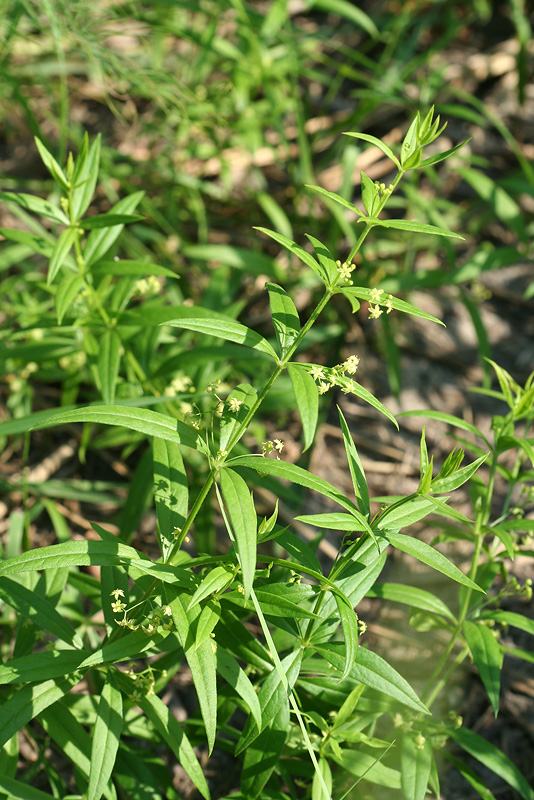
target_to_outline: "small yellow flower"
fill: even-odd
[[[111,604],[111,606],[113,613],[117,613],[118,614],[123,612],[126,608],[126,604],[122,602],[118,601],[116,601]]]
[[[117,602],[119,597],[125,597],[124,592],[122,589],[116,588],[110,594],[110,596],[113,596]]]
[[[309,371],[309,373],[314,379],[315,380],[322,380],[324,377],[324,368],[318,365],[313,365]]]
[[[234,397],[229,399],[228,404],[228,408],[230,412],[235,413],[239,411],[243,403],[243,400],[238,400],[238,399]]]
[[[384,293],[384,289],[373,288],[370,292],[369,299],[369,303],[374,304],[380,303],[383,299],[382,296]]]
[[[372,306],[370,303],[369,308],[369,319],[377,319],[381,316],[383,312],[381,308],[377,305]]]
[[[350,375],[354,374],[357,370],[360,360],[359,356],[352,355],[347,358],[343,364],[343,371]]]

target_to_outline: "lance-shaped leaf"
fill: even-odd
[[[221,606],[219,601],[215,599],[210,599],[204,606],[198,618],[195,639],[195,650],[209,637],[211,640],[211,634],[218,623],[221,615]]]
[[[141,565],[146,561],[148,566],[153,563],[133,548],[119,542],[85,540],[87,541],[71,541],[30,550],[0,563],[0,575],[11,575],[29,571],[51,569],[64,567],[96,565],[100,566],[126,564],[132,561]]]
[[[35,717],[50,705],[65,695],[80,679],[79,675],[75,677],[71,676],[62,680],[56,680],[52,679],[38,684],[29,684],[20,689],[8,699],[0,709],[0,748],[16,733]]]
[[[84,645],[79,636],[65,619],[55,608],[47,598],[29,589],[22,584],[2,575],[0,579],[0,597],[18,613],[52,635],[73,646],[80,648]]]
[[[223,566],[218,566],[213,569],[205,576],[196,590],[188,605],[188,610],[203,600],[211,595],[221,591],[228,587],[234,578],[234,573],[230,571]]]
[[[154,725],[156,729],[175,755],[178,761],[203,797],[209,800],[210,794],[208,786],[200,765],[190,742],[182,728],[169,709],[156,694],[143,696],[138,702],[141,708]]]
[[[420,588],[403,584],[393,583],[381,583],[377,582],[368,592],[368,597],[375,597],[408,605],[408,606],[432,613],[441,615],[455,623],[455,617],[444,602],[432,593]]]
[[[317,258],[329,280],[330,285],[338,279],[338,270],[336,261],[326,246],[321,241],[309,234],[305,234],[314,248]]]
[[[62,169],[59,164],[39,138],[34,137],[35,142],[41,158],[45,166],[52,176],[65,190],[69,190],[69,183]]]
[[[357,655],[358,643],[358,622],[357,617],[351,605],[347,599],[343,599],[337,591],[334,595],[341,622],[345,644],[345,650],[346,656],[344,669],[340,680],[346,678],[353,666]]]
[[[480,587],[466,576],[451,562],[439,552],[425,542],[403,534],[390,532],[388,531],[385,535],[388,541],[396,548],[410,555],[434,569],[461,584],[471,589],[484,593]]]
[[[148,409],[117,405],[111,406],[102,405],[75,409],[57,414],[34,426],[35,430],[66,423],[81,422],[93,422],[101,424],[120,426],[195,449],[204,450],[204,445],[198,433],[195,429],[181,421]]]
[[[499,709],[500,681],[503,658],[502,648],[487,625],[466,621],[463,625],[463,632],[472,656],[486,690],[496,717]]]
[[[488,741],[472,731],[464,728],[456,729],[452,726],[448,726],[447,734],[474,758],[501,778],[518,793],[523,800],[534,800],[534,790],[518,768],[503,752]]]
[[[375,210],[377,200],[379,200],[378,194],[373,181],[362,171],[360,172],[362,188],[362,201],[369,217],[372,217]]]
[[[0,775],[0,790],[8,796],[9,800],[53,800],[53,796],[40,790],[30,786],[24,782]]]
[[[420,310],[415,306],[404,301],[386,294],[382,294],[381,298],[376,302],[383,307],[386,303],[391,304],[391,308],[417,317],[431,321],[444,326],[443,322],[437,318],[427,313]],[[368,288],[355,286],[343,287],[343,294],[350,295],[356,297],[361,300],[365,300],[369,302],[374,302],[372,294],[373,290]],[[412,412],[404,412],[406,416]]]
[[[242,734],[236,746],[236,755],[247,749],[260,733],[268,727],[284,705],[288,707],[289,697],[288,692],[290,692],[298,676],[303,655],[303,651],[299,650],[289,654],[280,662],[287,681],[287,687],[282,681],[279,671],[276,667],[269,673],[262,686],[258,695],[262,715],[261,732],[254,719],[249,718],[246,723]]]
[[[248,677],[238,664],[236,660],[222,647],[218,646],[216,654],[217,671],[247,704],[250,710],[259,730],[262,728],[262,717],[260,703],[256,692],[253,685]]]
[[[90,147],[87,134],[85,134],[83,139],[82,148],[77,158],[72,179],[72,183],[74,187],[72,204],[74,218],[77,220],[83,215],[89,206],[93,196],[98,178],[100,155],[101,134],[98,134]]]
[[[454,232],[443,229],[429,224],[406,220],[384,220],[376,218],[367,218],[367,223],[377,226],[404,231],[429,234],[463,240],[465,238]]]
[[[226,466],[251,468],[261,474],[265,474],[277,477],[305,487],[317,492],[329,498],[352,514],[374,540],[374,533],[368,522],[358,510],[355,505],[332,485],[323,479],[296,465],[279,460],[264,458],[260,456],[240,456],[226,461]]]
[[[104,256],[118,238],[123,228],[123,225],[115,225],[110,228],[102,228],[91,231],[87,238],[83,252],[84,259],[87,267],[95,263]],[[133,193],[122,199],[114,206],[109,211],[110,214],[131,214],[140,202],[144,195],[143,191]]]
[[[233,434],[242,424],[257,398],[257,390],[249,384],[239,384],[231,391],[226,400],[220,421],[220,437],[219,446],[221,450],[225,451],[230,440]],[[237,405],[237,410],[231,410]]]
[[[105,228],[109,228],[114,226],[127,224],[138,221],[142,221],[144,219],[141,215],[124,214],[120,214],[108,212],[108,213],[97,215],[83,219],[78,222],[79,226],[86,230],[93,230]]]
[[[306,185],[306,187],[319,194],[341,205],[345,208],[355,213],[360,217],[365,217],[364,213],[353,204],[341,196],[333,192],[328,191],[321,187],[313,185]]]
[[[195,331],[205,335],[217,337],[243,345],[267,354],[277,361],[278,356],[268,341],[252,330],[242,324],[230,319],[183,318],[165,321],[164,325]]]
[[[69,220],[61,209],[41,198],[33,195],[22,193],[4,192],[0,192],[0,199],[8,202],[12,202],[25,209],[54,220],[66,226],[70,225]]]
[[[430,166],[439,163],[448,158],[454,154],[466,144],[471,140],[467,139],[452,148],[437,154],[428,158],[422,160],[419,165],[419,168]]]
[[[490,454],[485,454],[477,459],[471,464],[458,470],[452,474],[442,478],[436,477],[431,483],[431,491],[435,493],[448,492],[452,491],[467,482],[477,470],[487,459]]]
[[[306,368],[296,363],[289,363],[287,367],[300,416],[303,428],[304,452],[312,445],[314,438],[317,424],[319,407],[318,398],[318,391],[316,383]]]
[[[119,372],[121,343],[120,338],[115,331],[107,330],[101,338],[98,357],[98,372],[103,400],[106,405],[113,405],[115,397],[115,389]]]
[[[255,227],[256,230],[266,234],[291,252],[318,275],[325,284],[328,284],[328,276],[325,272],[323,267],[306,251],[294,242],[281,234],[271,230],[260,227]]]
[[[257,518],[252,497],[249,489],[243,478],[231,469],[225,468],[220,473],[221,490],[233,533],[242,573],[245,598],[249,597],[251,592],[256,564],[257,532]]]
[[[366,141],[374,145],[382,151],[387,157],[391,159],[397,168],[401,170],[401,164],[389,146],[374,136],[367,134],[355,132],[344,132],[344,135]]]
[[[351,670],[350,675],[353,679],[382,693],[388,697],[419,712],[426,714],[430,713],[426,706],[421,702],[408,682],[389,664],[375,653],[363,647],[359,647],[356,660]],[[342,674],[345,660],[344,645],[340,643],[326,643],[314,645],[316,651]]]
[[[262,797],[269,797],[267,793],[262,794],[265,786],[279,762],[283,751],[289,728],[290,719],[288,705],[284,704],[280,709],[270,725],[248,746],[245,753],[241,775],[241,798],[252,800]]]
[[[37,655],[33,654],[12,659],[0,665],[0,684],[23,683],[29,683],[63,677],[76,671],[89,654],[87,650],[66,650],[55,650],[42,652]]]
[[[302,515],[296,516],[295,519],[306,524],[321,528],[350,532],[361,531],[366,530],[355,517],[348,513],[334,512],[324,514]]]
[[[78,275],[68,275],[59,282],[55,297],[55,305],[58,324],[62,324],[61,323],[65,314],[76,298],[83,287],[84,283],[82,276]]]
[[[201,613],[200,605],[194,606],[190,611],[186,611],[188,596],[177,591],[174,586],[170,585],[165,587],[166,596],[172,612],[172,616],[191,672],[205,726],[210,754],[215,742],[217,719],[217,700],[216,663],[214,649],[209,638],[197,647],[195,642],[197,620]]]
[[[183,460],[178,447],[163,439],[155,436],[153,444],[154,493],[159,536],[164,562],[173,544],[173,535],[176,529],[181,529],[187,516],[188,506],[188,489],[187,476]]]
[[[428,737],[421,743],[417,741],[414,732],[408,732],[403,737],[401,748],[401,784],[404,800],[424,800],[427,790],[432,763],[432,746]]]
[[[294,303],[292,299],[282,287],[272,283],[267,283],[266,287],[268,291],[270,307],[273,324],[279,345],[282,358],[283,358],[297,337],[300,330],[300,323],[299,316]]]
[[[415,410],[411,411],[402,412],[397,416],[401,417],[406,416],[417,416],[446,422],[462,430],[470,432],[479,437],[490,447],[490,443],[481,431],[476,427],[470,423],[456,416],[442,412],[431,410]]]
[[[169,269],[150,262],[139,260],[104,260],[97,263],[91,270],[92,274],[99,277],[103,275],[131,276],[137,276],[142,277],[148,275],[164,276],[173,278],[177,277],[176,273]]]
[[[358,506],[363,515],[368,519],[370,512],[370,505],[368,488],[364,470],[355,445],[342,411],[338,405],[338,411],[345,449],[353,485],[354,491]]]
[[[115,684],[112,676],[109,671],[104,685],[98,706],[95,725],[93,731],[87,800],[100,800],[112,774],[119,745],[123,722],[123,713],[122,694]]]
[[[67,258],[76,238],[76,230],[73,228],[66,228],[60,235],[51,253],[49,267],[47,277],[47,284],[51,284],[59,270]]]

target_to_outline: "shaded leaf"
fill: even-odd
[[[304,452],[312,445],[314,439],[318,417],[319,404],[318,401],[318,390],[314,380],[305,367],[302,367],[295,363],[289,363],[287,367],[300,416],[303,428]]]

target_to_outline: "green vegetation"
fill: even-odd
[[[514,559],[532,559],[534,371],[522,382],[496,362],[480,306],[481,275],[532,257],[532,227],[523,198],[534,194],[534,172],[525,150],[497,114],[473,92],[443,78],[445,49],[477,24],[490,26],[493,8],[487,2],[383,3],[374,14],[343,0],[256,3],[239,0],[107,4],[3,2],[0,107],[11,166],[2,179],[0,285],[3,462],[16,465],[0,477],[9,518],[1,540],[0,797],[21,799],[166,800],[189,797],[282,800],[439,796],[443,764],[449,761],[481,798],[493,797],[476,767],[487,768],[524,800],[534,800],[534,791],[514,759],[465,724],[449,697],[455,675],[470,658],[497,717],[504,655],[532,662],[532,652],[500,640],[508,626],[534,636],[534,621],[505,602],[532,600],[532,581],[515,577]],[[355,320],[373,331],[393,396],[400,397],[404,379],[400,342],[409,319],[443,329],[443,319],[423,299],[440,292],[464,308],[476,341],[481,385],[472,390],[491,401],[491,426],[433,408],[395,413],[357,375],[363,355],[348,348]],[[409,417],[429,420],[419,435],[418,488],[375,497],[341,401],[335,413],[350,493],[311,469],[318,428],[333,412],[335,395],[352,397],[393,431]],[[437,636],[438,653],[422,689],[369,643],[358,607],[371,601],[409,608],[411,630]],[[515,42],[516,97],[524,103],[528,83],[529,18],[521,2],[503,3]],[[502,181],[466,136],[455,136],[464,124],[493,133],[513,167]],[[392,555],[401,553],[423,565],[448,593],[387,579]],[[446,423],[456,444],[438,467],[426,446],[430,427]],[[181,678],[190,674],[195,705],[179,718],[175,702]],[[302,447],[289,459],[281,430],[298,426]],[[462,180],[468,199],[446,195],[442,187]],[[75,453],[83,475],[56,470]],[[337,544],[328,564],[320,547],[327,532]],[[220,754],[226,767],[210,780],[210,759]]]

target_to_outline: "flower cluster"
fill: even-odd
[[[188,392],[193,394],[196,388],[192,385],[192,381],[190,377],[186,375],[177,375],[164,390],[164,395],[167,396],[175,396],[174,395]]]
[[[135,673],[131,667],[126,673],[135,683],[136,689],[129,695],[129,699],[134,703],[138,703],[146,696],[154,694],[155,679],[151,668],[148,667],[147,671],[142,673]]]
[[[343,362],[332,368],[329,368],[317,365],[313,365],[309,370],[310,375],[317,381],[319,394],[325,394],[328,390],[334,386],[338,386],[345,393],[353,392],[354,383],[351,379],[346,377],[346,375],[352,375],[356,373],[360,361],[359,357],[355,355],[351,355]]]
[[[343,263],[338,260],[336,262],[337,270],[342,280],[346,282],[349,285],[353,285],[353,281],[351,279],[352,272],[356,269],[356,264],[352,263],[344,262]]]
[[[392,304],[393,298],[391,294],[384,296],[384,290],[375,288],[370,291],[369,300],[369,319],[376,319],[380,317],[383,312],[383,308],[381,306],[385,307],[387,314],[391,313],[393,307]]]
[[[284,447],[283,441],[279,439],[274,439],[263,442],[262,447],[262,455],[266,456],[273,452],[273,451],[277,451],[277,459],[279,459],[279,455],[282,451]]]
[[[161,283],[157,276],[151,275],[147,278],[142,278],[136,282],[134,290],[134,296],[147,296],[159,294],[161,287]]]
[[[160,626],[162,630],[169,630],[173,627],[172,612],[171,607],[167,605],[152,610],[148,616],[145,625],[141,624],[141,629],[148,635],[156,634]],[[114,621],[121,627],[125,627],[133,631],[138,630],[140,626],[134,622],[133,618],[128,618],[126,612],[127,605],[119,599],[124,597],[124,590],[117,588],[110,593],[114,600],[111,604],[112,611],[116,614],[124,613],[123,619]]]

